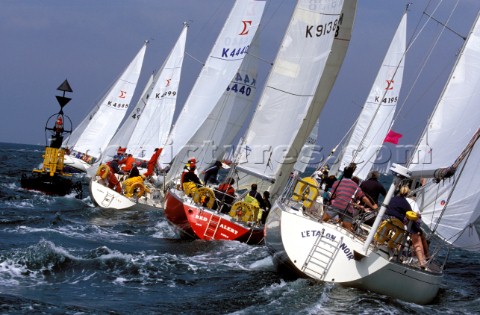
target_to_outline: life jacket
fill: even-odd
[[[224,184],[219,185],[218,190],[223,192],[225,193],[233,196],[235,194],[235,190],[231,185],[227,183],[222,183]]]
[[[134,158],[131,156],[130,156],[126,158],[125,162],[122,162],[122,164],[125,164],[122,168],[123,171],[130,171],[135,163],[135,158]]]
[[[149,190],[144,184],[143,178],[140,176],[130,178],[126,179],[123,183],[125,195],[127,197],[132,197],[134,193],[137,197],[142,197],[145,192],[149,192]]]
[[[121,193],[121,187],[119,182],[115,175],[114,171],[113,170],[109,165],[103,164],[101,165],[100,165],[97,171],[96,175],[99,176],[108,183],[108,187],[112,189],[113,189],[119,193]]]

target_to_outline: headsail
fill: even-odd
[[[354,174],[361,179],[366,179],[373,165],[386,136],[391,127],[402,84],[405,58],[406,46],[407,12],[405,12],[394,35],[376,78],[363,108],[347,141],[344,145],[340,154],[331,169],[332,174],[341,171],[352,162],[357,163],[357,168]]]
[[[480,100],[480,23],[478,16],[467,39],[427,126],[412,157],[408,167],[414,177],[431,177],[436,169],[451,166],[467,147],[479,128],[480,114],[478,107]],[[472,250],[480,250],[479,226],[480,208],[480,180],[478,176],[480,169],[480,147],[477,140],[469,149],[466,157],[457,168],[454,176],[435,185],[431,180],[418,195],[417,200],[422,210],[422,218],[425,223],[446,241],[460,247]]]
[[[77,151],[87,154],[96,158],[100,157],[101,153],[106,147],[123,119],[128,109],[139,78],[146,50],[147,42],[145,43],[132,61],[119,78],[104,97],[86,117],[72,133],[70,137],[64,142],[63,146],[68,147]]]

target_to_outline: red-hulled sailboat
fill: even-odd
[[[249,244],[262,244],[264,237],[263,225],[258,222],[256,213],[248,203],[241,201],[237,201],[232,207],[229,214],[225,214],[209,208],[209,201],[202,201],[205,197],[212,198],[211,188],[204,187],[197,189],[198,192],[191,197],[187,196],[185,192],[178,189],[171,189],[166,193],[165,200],[165,215],[168,221],[176,227],[180,232],[182,238],[197,238],[205,240],[231,240],[243,242]]]

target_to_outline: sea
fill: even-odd
[[[460,250],[452,250],[441,289],[435,301],[429,305],[417,305],[374,293],[327,283],[321,283],[306,279],[283,279],[275,270],[270,254],[265,246],[252,246],[232,241],[185,241],[178,238],[174,230],[165,219],[161,210],[149,211],[114,211],[95,207],[88,194],[88,185],[84,185],[84,197],[78,200],[74,196],[56,197],[22,189],[20,185],[20,175],[29,173],[41,162],[44,146],[0,143],[0,314],[272,314],[480,314],[480,255]]]

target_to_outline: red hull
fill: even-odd
[[[175,190],[169,190],[165,197],[165,215],[168,221],[177,227],[184,235],[194,239],[213,240],[231,240],[243,242],[249,244],[263,244],[264,236],[263,228],[257,227],[250,227],[234,220],[229,216],[225,214],[221,214],[207,208],[200,207],[190,202],[190,198],[186,201],[177,195]]]

